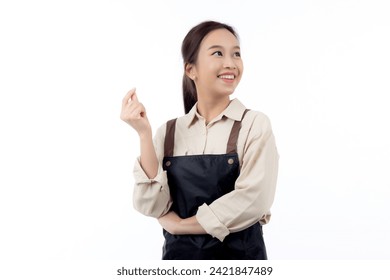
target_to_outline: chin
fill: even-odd
[[[225,90],[221,93],[224,95],[230,95],[234,93],[235,89],[236,88],[232,88],[232,89]]]
[[[228,91],[220,92],[219,96],[224,97],[232,95],[234,93],[234,89],[233,91]]]
[[[214,92],[215,96],[224,97],[229,96],[235,92],[236,87],[231,86],[229,87],[223,87],[215,88],[213,92]]]

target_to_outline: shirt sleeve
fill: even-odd
[[[145,215],[157,218],[167,213],[170,208],[172,203],[168,184],[166,171],[162,170],[162,165],[165,130],[165,125],[164,125],[158,129],[153,140],[159,164],[158,172],[155,178],[150,179],[144,171],[140,163],[140,157],[137,157],[135,162],[133,171],[135,183],[133,193],[133,205],[136,210]]]
[[[274,199],[277,178],[279,157],[276,146],[274,137],[269,119],[264,114],[258,114],[255,118],[249,130],[244,149],[240,174],[236,181],[234,190],[216,200],[209,205],[205,204],[199,207],[196,217],[198,221],[206,231],[206,232],[222,241],[231,232],[235,232],[240,231],[260,221],[266,223],[270,216],[270,209]]]

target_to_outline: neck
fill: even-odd
[[[202,98],[198,98],[197,110],[199,114],[205,118],[207,124],[224,110],[227,108],[230,102],[229,96],[224,96],[223,98],[217,99],[206,100]]]

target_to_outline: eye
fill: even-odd
[[[217,51],[212,54],[214,56],[222,56],[222,52],[221,51]]]
[[[241,53],[239,52],[235,52],[234,55],[236,57],[241,57]]]

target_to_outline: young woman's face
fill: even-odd
[[[189,75],[194,81],[196,86],[199,97],[207,95],[208,96],[213,95],[217,97],[227,96],[233,93],[235,89],[240,82],[243,70],[243,63],[241,59],[239,43],[237,39],[232,33],[225,29],[218,29],[209,33],[203,40],[200,46],[196,64],[191,67]]]

